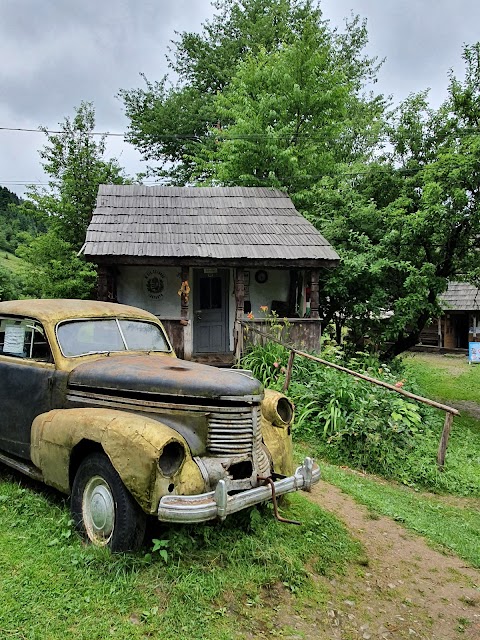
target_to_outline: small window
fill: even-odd
[[[51,351],[42,325],[36,321],[28,318],[0,318],[0,354],[26,359],[30,359],[43,362],[53,362]]]

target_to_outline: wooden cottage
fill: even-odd
[[[231,359],[239,334],[239,320],[253,316],[252,322],[265,322],[265,307],[290,320],[290,339],[306,348],[319,350],[321,330],[319,308],[319,275],[321,270],[334,267],[340,258],[325,239],[294,207],[289,197],[277,190],[266,188],[149,187],[136,185],[101,185],[82,253],[99,267],[98,298],[138,306],[153,312],[163,321],[178,355],[187,359],[210,361]]]
[[[420,335],[420,344],[433,346],[448,349],[468,349],[469,342],[475,342],[480,340],[480,290],[471,284],[463,282],[450,282],[447,290],[439,299],[444,312],[442,316],[425,328]]]

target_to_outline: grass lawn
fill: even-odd
[[[468,364],[467,357],[447,354],[410,353],[403,357],[407,368],[411,371],[422,390],[429,398],[446,401],[471,401],[480,404],[480,365],[474,364]]]
[[[255,510],[228,520],[222,525],[167,526],[154,534],[168,554],[166,563],[158,552],[112,555],[104,550],[83,545],[72,529],[67,506],[62,499],[37,485],[3,472],[0,476],[0,566],[2,602],[0,609],[0,637],[33,640],[79,639],[102,640],[111,636],[128,639],[152,637],[161,639],[202,638],[230,639],[252,630],[254,610],[262,606],[263,623],[267,625],[273,590],[293,594],[299,606],[324,606],[325,595],[310,577],[311,572],[330,575],[342,572],[347,565],[363,558],[359,545],[352,542],[340,522],[299,495],[291,496],[285,515],[304,522],[302,527],[277,523],[268,507],[262,512]]]

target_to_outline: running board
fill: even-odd
[[[0,463],[20,472],[37,481],[43,482],[43,476],[40,470],[32,464],[20,461],[14,458],[11,458],[5,455],[0,453]]]

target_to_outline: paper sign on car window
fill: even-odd
[[[10,325],[5,327],[5,336],[3,350],[6,353],[17,355],[23,355],[26,330],[24,326],[18,325]]]

